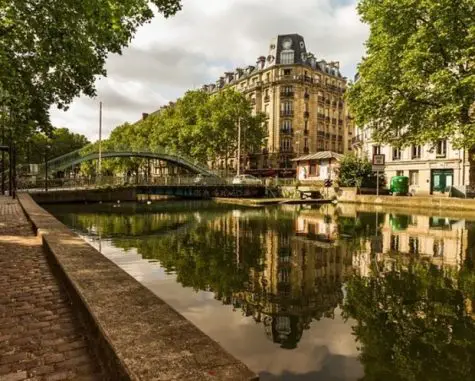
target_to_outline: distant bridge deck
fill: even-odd
[[[196,199],[225,198],[266,198],[268,195],[275,196],[276,190],[268,188],[263,185],[136,185],[138,186],[99,188],[53,188],[46,192],[42,189],[38,188],[28,190],[33,196],[36,201],[40,203],[95,202],[114,202],[118,200],[123,201],[137,201],[140,195],[157,195]]]

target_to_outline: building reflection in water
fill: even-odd
[[[231,210],[214,210],[206,208],[190,211],[186,209],[163,213],[120,215],[83,214],[63,215],[63,221],[79,230],[108,237],[116,247],[133,248],[144,258],[158,262],[184,286],[214,292],[215,298],[261,324],[268,338],[284,349],[294,349],[313,321],[333,317],[337,308],[356,323],[353,333],[361,344],[362,360],[367,374],[374,374],[373,379],[403,380],[408,378],[392,376],[407,365],[396,363],[394,355],[430,372],[431,366],[442,375],[446,374],[434,361],[442,362],[441,354],[450,358],[450,351],[463,351],[455,338],[466,337],[464,351],[475,350],[474,317],[473,307],[475,290],[474,261],[474,224],[461,218],[447,218],[433,215],[385,212],[348,205],[308,209],[297,207]],[[438,346],[436,351],[425,346],[426,331],[451,343],[447,348]],[[473,355],[460,362],[466,367],[473,359]],[[413,379],[423,379],[414,369]],[[401,338],[412,344],[407,348]]]

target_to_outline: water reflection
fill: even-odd
[[[388,380],[473,380],[475,373],[475,315],[473,309],[475,294],[474,246],[475,237],[474,224],[464,219],[432,215],[371,211],[355,206],[325,206],[319,209],[290,206],[262,209],[240,209],[208,203],[172,203],[149,206],[125,206],[121,213],[109,206],[92,206],[78,210],[52,207],[52,211],[68,225],[88,236],[107,240],[108,245],[128,251],[133,250],[143,258],[156,263],[183,286],[211,293],[215,299],[256,322],[271,343],[284,351],[310,357],[307,362],[316,354],[309,352],[309,341],[325,336],[321,329],[337,329],[343,316],[358,343],[351,349],[325,357],[319,369],[306,365],[296,369],[258,365],[265,379],[283,379]],[[365,376],[356,365],[328,365],[345,362],[358,352]],[[350,329],[332,338],[336,343],[325,343],[325,348],[350,338]],[[232,327],[243,331],[242,340],[246,340],[244,327]],[[298,352],[299,346],[303,346],[306,353]]]

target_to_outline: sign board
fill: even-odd
[[[372,166],[372,170],[376,172],[383,171],[384,171],[385,165],[385,155],[383,154],[375,154],[373,155]]]

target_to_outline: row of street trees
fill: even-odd
[[[266,136],[265,115],[261,113],[254,114],[250,101],[241,93],[230,89],[213,95],[200,91],[189,91],[175,103],[170,105],[134,124],[126,123],[114,129],[109,138],[101,144],[104,150],[118,150],[127,149],[149,151],[157,151],[164,148],[170,151],[190,158],[197,162],[204,164],[222,159],[226,160],[234,157],[237,150],[238,134],[238,122],[241,126],[241,146],[243,151],[255,152],[260,149]],[[128,172],[137,175],[147,165],[146,160],[135,158],[118,158],[105,161],[103,165],[103,174],[110,174]],[[92,175],[96,168],[95,162],[82,165],[83,174]],[[95,146],[90,150],[96,150]]]

